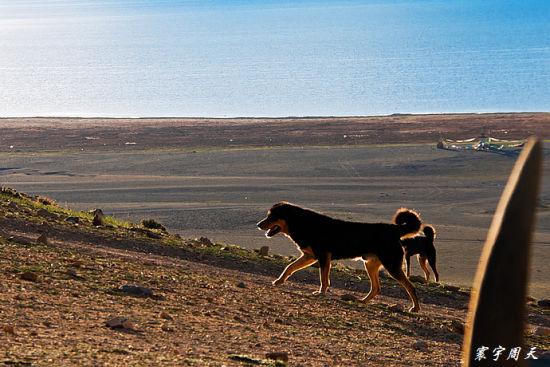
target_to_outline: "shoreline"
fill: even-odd
[[[206,148],[229,149],[258,148],[363,146],[405,144],[435,143],[443,138],[458,139],[477,137],[483,132],[494,137],[507,140],[522,139],[535,135],[542,139],[550,139],[550,112],[534,113],[442,114],[397,114],[385,116],[351,117],[217,118],[75,118],[68,117],[12,118],[0,118],[0,127],[3,133],[0,137],[0,153],[11,152],[82,151],[117,152],[160,150],[202,150]]]
[[[143,116],[121,115],[116,116],[102,115],[88,115],[84,114],[80,115],[76,114],[42,115],[24,115],[0,116],[0,120],[7,120],[11,119],[15,120],[26,119],[44,119],[105,120],[299,120],[322,119],[345,119],[349,118],[354,119],[384,118],[393,117],[450,116],[463,116],[474,115],[478,116],[489,115],[522,115],[545,114],[550,114],[550,111],[506,111],[496,112],[437,112],[415,113],[398,113],[384,114],[362,115],[307,115],[269,116],[204,116],[153,116]]]

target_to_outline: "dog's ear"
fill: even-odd
[[[283,206],[291,205],[291,204],[285,201],[281,201],[277,203],[272,206],[272,209]]]

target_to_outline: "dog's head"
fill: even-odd
[[[265,233],[266,237],[272,237],[279,233],[289,235],[288,225],[287,221],[294,207],[293,205],[286,202],[279,202],[272,207],[268,212],[266,217],[256,224],[260,230],[266,231]]]

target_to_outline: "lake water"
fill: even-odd
[[[406,1],[139,1],[24,1],[0,1],[0,116],[216,116],[376,115],[398,113],[536,111],[550,111],[550,1],[480,1],[476,0]]]

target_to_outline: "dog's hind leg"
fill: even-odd
[[[325,294],[327,290],[330,285],[330,281],[329,276],[331,265],[331,253],[327,253],[323,259],[319,259],[320,269],[320,283],[321,283],[319,291],[316,291],[312,294],[316,295],[320,295]]]
[[[427,267],[427,258],[419,255],[417,259],[418,259],[418,262],[423,271],[424,271],[426,280],[429,281],[430,275],[430,273]]]
[[[279,278],[272,282],[273,285],[279,285],[283,284],[285,280],[293,274],[293,273],[314,263],[317,261],[314,257],[307,253],[302,253],[301,257],[296,260],[287,266],[283,272],[279,277]]]
[[[413,303],[413,307],[409,308],[409,312],[418,312],[420,309],[420,305],[417,297],[415,288],[412,284],[408,279],[405,274],[401,268],[399,268],[392,272],[390,269],[386,268],[392,277],[398,281],[406,290],[410,297]]]
[[[381,289],[379,279],[379,270],[382,264],[377,257],[371,257],[364,260],[365,269],[370,280],[371,286],[370,291],[367,296],[360,300],[366,304],[379,293]]]
[[[428,255],[428,262],[434,273],[436,283],[437,282],[439,282],[439,275],[437,271],[436,264],[436,257],[435,253]]]

